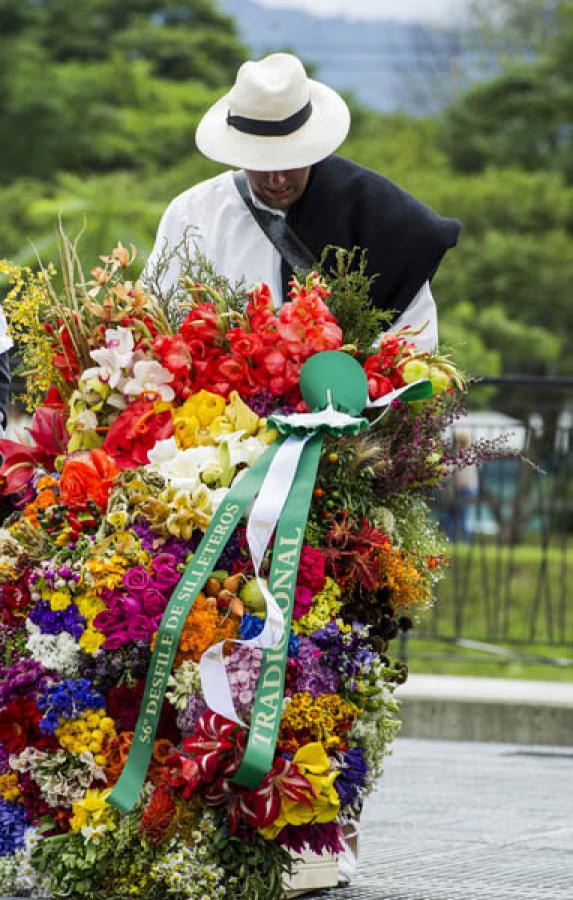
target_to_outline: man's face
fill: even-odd
[[[246,174],[253,192],[261,201],[271,208],[284,209],[290,206],[301,197],[307,185],[310,173],[310,166],[308,167],[280,171],[262,172],[246,170]]]

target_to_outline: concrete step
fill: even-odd
[[[401,701],[402,736],[407,737],[468,741],[516,743],[527,745],[573,746],[573,684],[566,683],[455,676],[411,674],[406,683],[397,689],[396,696]]]

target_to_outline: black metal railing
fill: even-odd
[[[540,662],[563,666],[573,665],[568,653],[573,643],[573,378],[534,378],[527,376],[481,379],[479,390],[484,386],[491,392],[487,410],[476,410],[454,430],[470,439],[494,438],[507,433],[509,444],[522,456],[486,463],[458,489],[447,489],[435,499],[434,511],[452,541],[452,565],[448,574],[438,589],[438,601],[410,635],[401,639],[401,656],[460,660],[460,647],[465,651],[463,660]]]

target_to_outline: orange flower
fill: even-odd
[[[182,631],[178,649],[174,664],[175,669],[185,660],[190,659],[199,662],[204,651],[214,644],[220,641],[233,639],[237,636],[239,628],[239,619],[233,615],[223,616],[218,611],[215,599],[206,597],[200,592],[188,616]],[[155,637],[151,645],[153,650]]]
[[[34,501],[26,506],[24,510],[24,517],[36,527],[40,526],[37,513],[41,509],[47,509],[59,502],[58,494],[54,489],[58,487],[58,482],[49,476],[44,476],[38,480],[37,487],[38,493]]]
[[[89,451],[81,452],[72,456],[65,464],[63,468],[60,483],[61,501],[72,508],[84,508],[90,498],[101,509],[106,509],[110,488],[120,471],[102,449],[96,449]]]

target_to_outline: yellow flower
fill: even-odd
[[[89,788],[84,798],[72,804],[72,817],[70,821],[70,826],[73,832],[81,832],[86,840],[96,840],[105,832],[116,828],[116,811],[105,801],[112,789],[99,790]]]
[[[172,413],[176,443],[180,449],[186,449],[196,447],[199,441],[199,422],[196,416],[184,414],[184,405]]]
[[[21,801],[20,790],[18,784],[18,776],[16,772],[0,775],[0,794],[6,801],[13,802]]]
[[[81,615],[87,620],[89,626],[92,624],[93,620],[98,613],[106,609],[104,602],[94,595],[90,594],[81,594],[75,598],[75,602]]]
[[[289,799],[283,795],[281,799],[281,807],[278,818],[269,826],[259,830],[263,837],[270,840],[274,839],[288,823],[296,826],[313,822],[320,823],[331,821],[337,816],[340,806],[340,800],[333,782],[339,774],[338,770],[330,770],[330,761],[321,743],[313,742],[299,749],[293,759],[300,772],[308,781],[316,796],[309,796],[309,804]]]
[[[246,436],[254,436],[259,429],[260,423],[260,419],[244,402],[236,391],[232,391],[225,409],[225,416],[232,425],[234,430],[243,430]]]
[[[55,591],[49,596],[50,606],[53,611],[62,611],[70,605],[71,599],[68,591]]]
[[[92,655],[97,652],[106,639],[104,634],[88,627],[81,636],[78,643],[84,652]]]
[[[207,427],[218,417],[224,415],[225,411],[225,402],[224,398],[217,394],[202,389],[198,393],[191,395],[179,409],[180,414],[183,410],[185,416],[195,416],[201,427]]]

